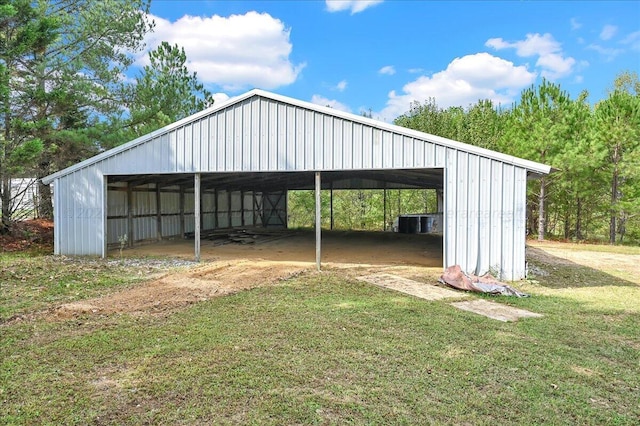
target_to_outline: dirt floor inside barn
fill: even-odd
[[[406,265],[426,267],[442,267],[442,236],[426,234],[401,234],[388,232],[338,231],[322,231],[322,264],[385,265]],[[256,239],[255,243],[243,243],[215,240],[201,239],[201,259],[206,262],[229,259],[243,259],[255,261],[308,262],[315,265],[315,232],[302,230],[300,231],[286,231],[272,234],[281,237],[274,240],[270,238]],[[194,256],[194,239],[173,239],[156,243],[142,244],[130,249],[125,249],[122,254],[129,257],[160,256],[170,256],[192,260]],[[111,250],[109,256],[119,256],[119,250]]]

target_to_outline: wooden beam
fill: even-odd
[[[257,220],[256,215],[256,205],[257,201],[256,198],[256,194],[255,190],[252,190],[252,226],[255,227],[256,225]]]
[[[200,220],[200,210],[201,204],[200,195],[201,197],[200,190],[201,176],[199,172],[194,175],[194,211],[195,219],[194,217],[195,233],[195,261],[200,263],[200,233],[201,229]]]

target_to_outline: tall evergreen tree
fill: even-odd
[[[613,89],[607,98],[596,105],[594,134],[595,148],[602,161],[602,172],[606,177],[609,188],[609,243],[614,244],[617,240],[617,234],[622,239],[626,232],[627,221],[638,216],[640,212],[640,83],[637,73],[624,73],[616,78]]]
[[[0,123],[4,134],[1,165],[3,188],[1,196],[3,208],[3,230],[7,230],[11,217],[10,207],[12,198],[7,184],[18,171],[10,169],[11,158],[18,156],[24,173],[39,178],[81,158],[83,152],[91,152],[97,148],[92,128],[100,119],[122,108],[124,91],[122,74],[132,62],[131,52],[141,48],[144,36],[153,25],[146,19],[150,0],[0,0],[0,31],[3,35],[0,47],[0,63],[3,67],[2,97],[3,119]],[[42,201],[41,210],[45,215],[50,214],[50,195],[48,186],[41,186]]]
[[[184,48],[163,41],[156,49],[149,54],[149,65],[145,66],[135,79],[135,83],[128,88],[129,94],[127,102],[128,108],[128,115],[116,118],[111,124],[110,138],[103,141],[103,147],[108,148],[133,139],[162,127],[213,105],[214,101],[212,95],[199,80],[195,72],[191,73],[187,67],[187,59]]]
[[[502,143],[503,150],[511,154],[557,167],[558,156],[565,147],[570,129],[566,120],[566,113],[571,107],[571,100],[567,92],[563,91],[559,85],[544,80],[540,86],[532,86],[522,92],[519,102],[512,109]],[[538,240],[544,240],[547,229],[547,212],[544,207],[548,196],[549,185],[555,180],[559,179],[559,174],[552,177],[541,177],[538,182],[537,191],[538,236]]]

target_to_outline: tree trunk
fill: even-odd
[[[538,220],[538,241],[544,241],[545,239],[546,224],[545,217],[545,209],[546,183],[544,178],[540,178],[540,191],[538,203],[538,210],[539,215]]]
[[[618,171],[614,170],[611,187],[611,201],[610,220],[609,241],[611,245],[615,244],[616,240],[616,223],[617,213],[615,207],[617,202],[618,192]]]
[[[53,215],[52,194],[50,185],[46,185],[39,181],[38,182],[38,190],[37,207],[38,217],[53,220]]]
[[[1,205],[2,216],[0,226],[0,234],[6,234],[10,231],[11,219],[11,181],[9,177],[3,175],[2,180],[2,190],[0,194],[1,201],[2,207]]]
[[[576,239],[580,241],[581,240],[583,240],[582,229],[582,201],[580,197],[577,197],[576,208],[576,220],[575,231]]]
[[[626,233],[626,225],[627,217],[626,213],[623,212],[618,220],[618,234],[620,235],[619,242],[621,245],[623,242],[623,240]]]

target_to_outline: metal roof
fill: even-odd
[[[259,97],[344,119],[373,128],[387,131],[432,143],[437,145],[462,151],[523,168],[528,171],[540,174],[548,174],[551,170],[550,166],[445,138],[372,119],[358,115],[345,112],[269,92],[258,89],[255,89],[241,95],[216,104],[209,108],[166,126],[153,132],[114,148],[103,152],[95,156],[41,179],[44,184],[49,184],[56,179],[87,167],[156,138],[184,125],[198,120],[253,97]],[[137,174],[136,170],[131,170],[130,174]]]

